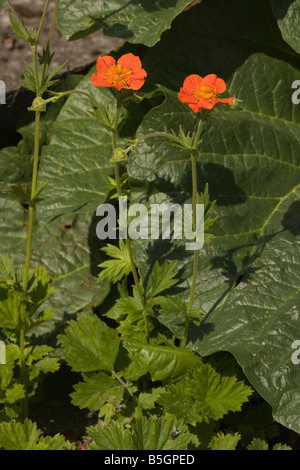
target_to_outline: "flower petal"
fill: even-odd
[[[200,110],[199,105],[199,103],[190,103],[188,106],[196,113]]]
[[[209,74],[203,78],[203,84],[208,85],[210,85],[216,88],[217,93],[219,94],[223,93],[226,89],[226,85],[224,80],[220,78],[216,77],[218,76],[214,74]]]
[[[144,85],[145,81],[144,77],[143,79],[133,77],[131,81],[130,86],[126,87],[126,88],[134,90],[138,90],[139,89]]]
[[[110,86],[107,82],[103,77],[103,74],[93,73],[91,76],[91,81],[93,85],[98,86]]]
[[[229,97],[231,98],[216,99],[215,102],[216,106],[218,104],[222,104],[231,105],[231,104],[234,99],[233,97]]]
[[[224,92],[225,92],[226,88],[226,85],[224,80],[220,78],[217,78],[214,85],[216,89],[218,94],[220,94]]]
[[[196,102],[192,94],[183,87],[182,87],[179,92],[178,96],[180,101],[183,103],[191,103],[195,104]]]
[[[213,109],[215,104],[215,100],[210,101],[212,102],[206,101],[200,101],[197,103],[199,106],[199,110],[201,109],[205,109],[209,110]]]
[[[206,85],[216,86],[215,85],[215,83],[217,79],[217,75],[215,74],[210,74],[208,75],[203,78],[203,82],[202,83]]]
[[[126,54],[125,54],[118,59],[118,64],[125,66],[133,70],[134,72],[139,70],[142,66],[141,61],[139,57],[132,54],[133,53],[128,53]]]
[[[185,78],[183,85],[183,88],[187,90],[185,91],[189,91],[192,92],[196,87],[202,83],[203,79],[203,78],[196,74],[192,74]]]
[[[115,60],[113,57],[109,56],[104,56],[102,57],[100,56],[97,61],[96,67],[98,73],[103,74],[106,72],[109,67],[115,64]]]

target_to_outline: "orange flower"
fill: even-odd
[[[210,110],[219,104],[225,104],[230,105],[235,98],[218,98],[218,95],[222,93],[226,90],[226,85],[223,79],[219,78],[214,74],[207,75],[203,78],[196,74],[192,74],[185,79],[182,87],[178,95],[180,100],[184,103],[188,103],[188,106],[195,112],[202,110]]]
[[[127,89],[137,90],[141,88],[145,82],[145,78],[147,75],[146,71],[142,69],[142,65],[139,57],[134,55],[131,53],[127,53],[119,58],[117,63],[114,58],[110,56],[99,57],[96,64],[97,73],[93,73],[91,77],[92,84],[96,86],[114,87],[119,90],[124,88]]]

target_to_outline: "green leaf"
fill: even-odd
[[[269,450],[269,447],[266,441],[262,440],[258,438],[254,438],[251,442],[247,447],[247,450],[253,450],[257,451],[258,450]]]
[[[157,419],[153,418],[139,417],[133,425],[131,430],[124,427],[120,422],[112,422],[109,427],[105,425],[100,424],[93,428],[88,428],[88,433],[94,442],[90,445],[90,449],[97,450],[185,450],[192,437],[189,433],[185,432],[179,433],[179,436],[172,440],[172,434],[174,429],[183,427],[174,419],[168,420],[163,417]]]
[[[133,43],[141,43],[148,46],[152,46],[159,41],[161,34],[170,27],[171,23],[176,16],[181,13],[184,8],[192,2],[192,0],[142,0],[136,1],[114,0],[114,2],[103,2],[99,0],[94,1],[88,0],[81,1],[77,0],[67,0],[61,4],[58,13],[58,25],[63,36],[68,40],[74,40],[80,38],[103,28],[104,34],[119,37]]]
[[[141,392],[138,398],[140,407],[141,405],[145,410],[154,408],[156,403],[157,403],[160,396],[164,389],[163,387],[156,387],[158,388],[154,388],[149,392]]]
[[[98,265],[103,259],[100,249],[102,246],[96,236],[95,220],[92,214],[78,216],[74,214],[70,216],[62,216],[51,223],[40,227],[35,225],[33,236],[31,258],[31,266],[45,265],[52,282],[47,300],[42,306],[44,318],[39,310],[39,317],[35,316],[35,328],[29,334],[43,334],[47,331],[53,330],[54,326],[59,324],[66,315],[73,314],[82,309],[92,305],[99,305],[109,292],[109,286],[107,282],[98,283]],[[25,261],[28,213],[19,202],[0,198],[1,216],[0,232],[3,237],[2,250],[11,254],[16,266],[24,264]],[[9,301],[12,309],[12,299],[7,299],[0,307],[7,310]],[[54,315],[51,321],[48,314],[54,309]],[[15,312],[17,315],[17,299],[15,299]],[[9,318],[8,312],[4,315]],[[3,300],[4,292],[1,291]],[[13,212],[14,218],[10,217]]]
[[[119,247],[109,244],[101,250],[106,253],[106,255],[114,259],[106,260],[98,266],[102,269],[99,275],[99,281],[109,280],[115,283],[119,282],[124,276],[128,276],[131,271],[131,267],[130,258],[128,250],[127,245],[121,238],[119,242]]]
[[[276,18],[284,40],[298,53],[300,53],[300,0],[271,0],[271,6],[274,14]]]
[[[187,74],[198,73],[202,76],[212,72],[226,80],[228,96],[235,96],[243,102],[238,108],[220,107],[213,111],[203,130],[198,167],[198,191],[203,190],[208,182],[211,196],[217,201],[211,212],[212,217],[219,216],[212,229],[215,238],[199,252],[199,266],[193,308],[203,310],[206,314],[199,327],[191,322],[188,347],[204,356],[223,350],[230,351],[242,367],[247,377],[255,388],[272,406],[275,419],[296,432],[300,430],[298,393],[300,389],[300,378],[291,359],[293,352],[292,343],[300,336],[299,321],[299,267],[300,261],[298,245],[299,229],[300,107],[291,103],[292,83],[299,78],[300,62],[296,54],[284,43],[267,1],[235,0],[229,3],[204,1],[177,19],[158,45],[147,52],[143,59],[152,83],[164,85],[168,99],[157,109],[152,109],[144,119],[138,130],[138,136],[162,130],[164,121],[175,130],[180,122],[184,130],[192,129],[194,120],[189,108],[179,102],[177,94]],[[167,146],[163,138],[144,139],[136,146],[129,159],[129,175],[133,201],[143,197],[148,204],[162,202],[186,202],[191,200],[191,164],[183,161],[181,152]],[[192,277],[192,255],[178,242],[135,240],[134,253],[142,279],[148,279],[156,259],[178,260],[179,280],[174,291],[184,302],[188,302]],[[181,338],[185,328],[179,316],[169,323],[171,331]],[[169,52],[175,48],[177,53],[176,65]],[[230,48],[230,61],[227,52]]]
[[[0,287],[0,323],[2,328],[6,328],[10,330],[18,330],[20,311],[20,293],[12,289],[8,289],[7,287]]]
[[[113,167],[109,160],[111,156],[111,138],[108,132],[90,112],[92,108],[87,96],[80,94],[71,94],[63,106],[56,120],[49,145],[43,147],[43,155],[39,170],[39,181],[50,181],[43,193],[43,199],[37,207],[38,216],[40,223],[45,223],[62,214],[74,212],[92,215],[96,210],[106,199],[106,191],[107,177],[113,174]],[[116,99],[107,88],[92,87],[90,75],[95,70],[91,70],[79,83],[75,89],[90,93],[104,108],[109,105],[115,109]]]
[[[176,284],[178,280],[173,278],[177,275],[177,271],[175,270],[176,262],[177,261],[169,262],[165,260],[163,264],[161,265],[156,261],[153,268],[151,275],[151,291],[150,300],[156,297],[160,293],[168,289],[172,286]]]
[[[5,402],[11,404],[12,404],[25,397],[25,392],[24,387],[20,384],[16,384],[15,382],[12,387],[7,389],[5,392]]]
[[[67,363],[71,366],[74,371],[86,372],[103,370],[110,372],[114,370],[114,366],[120,344],[120,340],[117,333],[114,329],[110,328],[95,315],[83,313],[78,315],[77,321],[71,320],[67,327],[64,335],[59,335],[59,340],[66,351],[65,356]]]
[[[40,435],[40,431],[37,428],[36,424],[27,419],[23,424],[12,421],[9,423],[0,423],[0,447],[6,450],[26,450],[38,441]]]
[[[187,433],[180,434],[176,439],[172,439],[172,434],[174,429],[177,429],[178,423],[175,418],[168,420],[164,417],[157,419],[153,418],[148,419],[142,416],[136,422],[133,432],[133,442],[135,450],[183,450],[187,449],[187,445],[191,439],[191,435]]]
[[[291,450],[293,449],[289,446],[285,444],[278,443],[273,446],[272,450]]]
[[[32,365],[29,372],[29,379],[32,380],[40,375],[40,373],[52,373],[56,372],[59,368],[58,358],[50,357],[45,357]]]
[[[164,382],[169,382],[185,374],[187,370],[191,369],[201,364],[201,358],[190,351],[184,348],[164,346],[147,345],[142,343],[125,341],[124,346],[129,351],[133,364],[132,368],[136,366],[142,376],[141,371],[149,372],[153,381],[158,380]]]
[[[13,285],[15,281],[15,277],[14,260],[9,257],[0,253],[0,273],[1,277],[0,280],[6,282],[6,284],[11,285],[9,284]]]
[[[93,443],[89,445],[89,450],[133,450],[133,445],[130,430],[125,428],[121,423],[113,421],[109,426],[102,424],[98,424],[97,426],[88,428],[87,431],[89,435],[93,440]]]
[[[0,11],[1,11],[6,2],[6,0],[0,0]]]
[[[214,436],[209,444],[208,450],[236,450],[236,447],[241,438],[241,436],[238,432],[233,434],[229,433],[225,434],[221,432],[220,432],[215,436]]]
[[[195,424],[204,421],[209,422],[210,419],[217,421],[230,411],[240,411],[243,403],[248,401],[248,397],[253,391],[241,381],[237,381],[236,377],[232,376],[224,376],[214,370],[210,364],[205,364],[199,369],[187,375],[179,382],[175,384],[171,384],[166,388],[169,390],[161,395],[159,402],[164,408],[167,413],[174,414],[179,418],[185,419],[187,423]]]
[[[83,374],[84,382],[81,382],[74,386],[75,391],[71,395],[73,405],[78,406],[80,409],[87,408],[92,411],[101,409],[105,402],[109,401],[110,402],[120,401],[123,395],[124,389],[117,380],[103,372],[89,375]]]
[[[47,436],[40,436],[41,431],[37,429],[36,424],[26,418],[23,424],[17,422],[13,420],[8,423],[4,422],[0,424],[0,448],[7,450],[75,450],[75,446],[64,439],[64,437],[58,434],[53,437]]]

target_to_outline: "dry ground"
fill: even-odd
[[[64,41],[56,25],[53,35],[51,48],[55,53],[53,60],[53,66],[59,65],[69,60],[63,71],[67,71],[79,67],[95,62],[98,56],[108,53],[123,43],[120,39],[106,36],[100,31],[90,36],[78,40],[74,42]],[[21,71],[24,67],[24,60],[32,63],[31,49],[25,41],[15,40],[10,37],[13,33],[9,27],[10,20],[8,15],[9,7],[6,5],[0,13],[0,79],[5,82],[7,91],[19,88],[23,76]],[[45,0],[23,0],[22,2],[12,0],[13,5],[27,27],[33,26],[37,28],[40,20],[45,3]],[[41,37],[41,46],[45,43],[47,38],[54,8],[55,1],[50,2],[49,9]]]

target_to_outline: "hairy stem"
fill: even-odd
[[[42,16],[40,22],[37,34],[37,38],[36,41],[38,45],[39,41],[41,33],[44,23],[47,13],[50,1],[51,0],[47,0],[44,8]]]
[[[131,242],[130,238],[126,237],[126,243],[130,261],[131,269],[133,275],[134,281],[140,300],[141,304],[143,308],[143,314],[145,326],[145,334],[148,343],[149,337],[149,323],[148,318],[146,312],[146,306],[143,293],[141,288],[135,262],[132,250]],[[116,115],[114,124],[114,128],[111,132],[113,151],[115,151],[117,144],[116,136],[119,119],[120,107],[120,93],[118,92],[117,104],[116,109]],[[120,175],[119,162],[115,162],[114,165],[115,177],[118,196],[120,199],[122,196],[122,192],[120,179]]]
[[[192,308],[196,285],[198,268],[199,253],[198,250],[194,250],[193,263],[193,272],[192,281],[189,300],[186,314],[185,319],[185,327],[183,339],[181,345],[183,347],[185,347],[187,342],[189,329],[190,321],[189,313],[191,312]],[[192,199],[193,221],[194,230],[196,230],[197,222],[196,212],[197,206],[197,158],[198,154],[197,151],[191,154],[192,174],[192,182],[193,192]],[[202,117],[199,121],[198,126],[195,137],[194,143],[194,147],[196,150],[199,142],[203,121]]]

